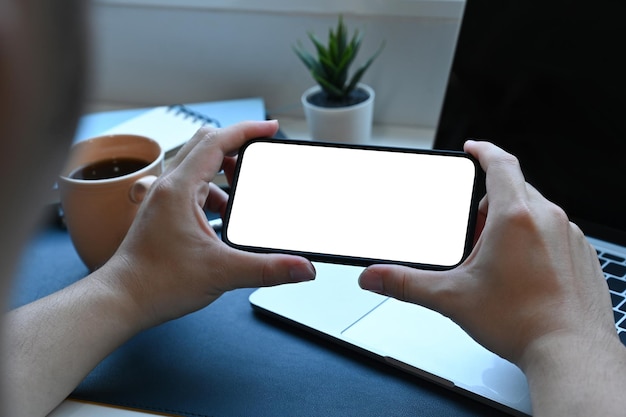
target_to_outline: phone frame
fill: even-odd
[[[479,199],[483,196],[479,195],[480,189],[480,182],[484,180],[484,173],[475,158],[464,152],[456,151],[393,147],[373,145],[350,144],[292,139],[259,138],[251,140],[241,147],[237,161],[233,180],[230,190],[230,197],[228,201],[221,235],[224,242],[235,249],[258,253],[281,253],[302,256],[312,261],[360,266],[368,266],[374,264],[395,264],[431,270],[446,270],[453,269],[464,261],[469,255],[473,247]],[[230,241],[228,233],[232,209],[237,197],[236,192],[242,165],[245,161],[245,150],[256,142],[266,142],[319,147],[345,148],[389,152],[434,155],[468,158],[473,163],[474,171],[471,198],[465,235],[465,241],[462,256],[458,263],[451,265],[442,265],[382,259],[367,257],[361,257],[275,248],[268,247],[243,245]]]

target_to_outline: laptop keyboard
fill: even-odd
[[[605,251],[598,250],[598,256],[608,284],[613,307],[614,317],[618,334],[623,344],[626,345],[626,260],[624,257]]]

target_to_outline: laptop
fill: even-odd
[[[592,9],[575,5],[566,13],[556,5],[544,5],[538,14],[531,4],[504,1],[496,5],[486,0],[467,1],[449,81],[434,144],[434,148],[460,150],[466,138],[488,139],[519,157],[526,179],[547,197],[564,208],[572,220],[578,224],[596,247],[607,278],[613,303],[617,330],[625,344],[626,282],[626,204],[620,194],[626,175],[624,160],[626,153],[626,84],[618,70],[618,44],[626,39],[626,34],[618,18],[624,15],[624,5],[610,4]],[[415,375],[515,415],[532,415],[526,378],[517,367],[480,346],[453,322],[437,313],[424,308],[361,290],[356,282],[362,268],[342,265],[316,264],[318,275],[314,282],[259,289],[249,296],[253,309],[306,329]],[[579,30],[581,20],[585,22],[585,31]],[[610,12],[605,7],[622,9]]]

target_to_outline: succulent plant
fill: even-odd
[[[349,77],[349,70],[360,49],[363,35],[356,29],[350,39],[341,14],[335,29],[331,28],[329,32],[327,45],[325,45],[311,32],[307,33],[316,50],[316,56],[307,51],[300,42],[292,49],[309,70],[312,76],[321,88],[326,100],[331,106],[333,102],[338,106],[350,104],[354,100],[350,98],[355,91],[359,82],[364,74],[383,49],[384,41],[372,56]]]

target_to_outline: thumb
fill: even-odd
[[[425,307],[439,311],[442,303],[441,295],[445,284],[448,282],[443,272],[420,270],[398,265],[372,265],[365,269],[361,274],[359,278],[359,284],[361,288],[367,290],[392,297],[399,300],[421,305]]]
[[[231,249],[232,251],[229,257],[229,268],[227,289],[273,286],[288,283],[296,283],[315,279],[316,272],[314,267],[311,262],[303,258],[297,256],[278,254],[263,254],[246,252],[235,249]]]

